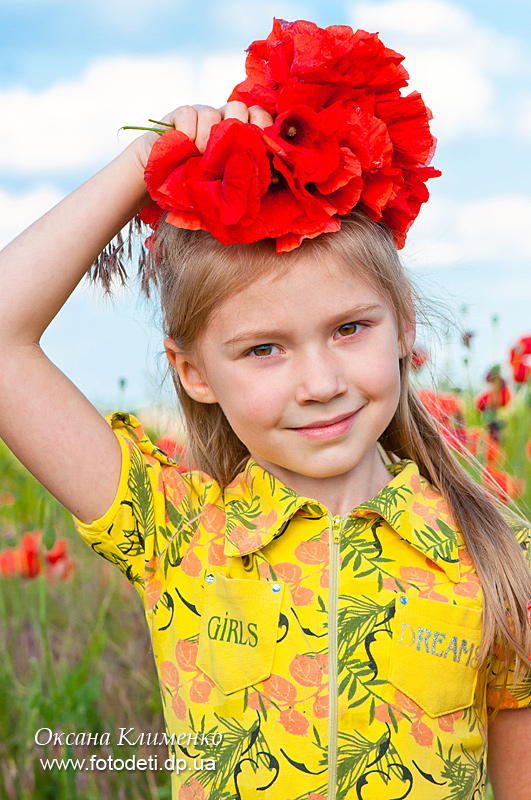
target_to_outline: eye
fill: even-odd
[[[366,327],[361,323],[357,323],[351,322],[343,325],[338,328],[337,333],[338,337],[347,337],[358,333],[361,328]]]
[[[250,355],[260,358],[264,358],[273,355],[275,350],[279,350],[277,346],[270,344],[265,344],[254,347],[248,351]]]

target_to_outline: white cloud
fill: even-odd
[[[290,2],[274,0],[263,0],[253,3],[252,8],[247,0],[228,0],[217,5],[216,12],[219,19],[220,29],[230,29],[233,34],[237,32],[242,39],[250,44],[251,40],[265,39],[271,30],[274,18],[292,21],[300,19],[310,19],[314,16],[303,2]]]
[[[531,139],[531,95],[523,95],[520,99],[518,106],[519,114],[517,121],[518,130],[523,139]]]
[[[507,195],[470,201],[444,200],[433,196],[422,210],[409,235],[404,254],[406,261],[415,268],[430,267],[463,266],[473,263],[499,264],[500,268],[521,260],[528,261],[531,257],[531,239],[528,232],[531,222],[531,197],[522,195]]]
[[[353,11],[357,22],[367,25],[371,28],[382,26],[389,30],[412,36],[432,36],[454,38],[459,31],[469,29],[471,20],[470,15],[461,7],[442,0],[389,0],[385,2],[361,2],[356,4]]]
[[[50,209],[63,199],[64,195],[54,187],[43,184],[24,192],[11,192],[0,189],[0,250]],[[94,308],[90,311],[95,315],[108,313],[108,306],[104,304],[107,299],[103,294],[101,290],[87,281],[81,281],[74,293],[87,295],[93,302]],[[113,296],[117,297],[128,291],[118,281],[113,286]],[[134,274],[135,269],[129,269],[129,274]]]
[[[9,174],[46,174],[97,167],[112,157],[135,135],[130,132],[117,133],[122,125],[145,125],[149,118],[159,118],[173,108],[186,103],[222,104],[236,83],[245,77],[243,56],[213,55],[195,63],[191,60],[172,56],[142,57],[116,57],[96,60],[77,80],[60,82],[40,92],[17,89],[0,91],[0,171]]]
[[[462,7],[446,0],[387,0],[383,2],[359,2],[351,8],[352,25],[372,31],[379,31],[385,44],[406,55],[404,64],[411,77],[410,86],[420,91],[434,114],[433,132],[445,138],[474,135],[500,129],[505,124],[500,109],[501,95],[496,83],[498,77],[518,75],[528,60],[518,41],[502,35],[478,21]]]
[[[61,200],[61,194],[53,187],[43,185],[35,188],[30,191],[16,194],[7,192],[0,189],[0,248],[4,246],[36,219]]]

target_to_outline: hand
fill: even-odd
[[[183,132],[194,142],[201,153],[205,151],[212,126],[225,119],[233,118],[256,125],[263,129],[273,123],[273,118],[266,110],[259,106],[248,107],[240,101],[232,101],[217,109],[205,105],[182,106],[163,117],[161,121],[173,125],[175,129]],[[153,145],[158,138],[158,134],[148,133],[135,141],[138,148],[138,155],[144,169]]]

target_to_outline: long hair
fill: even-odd
[[[393,310],[399,337],[403,337],[406,326],[414,314],[416,296],[402,266],[390,233],[384,226],[372,221],[356,208],[342,223],[341,231],[304,241],[299,249],[279,256],[270,240],[250,245],[221,245],[208,233],[201,231],[185,231],[162,222],[157,235],[154,262],[160,288],[165,333],[172,338],[183,353],[194,354],[213,311],[224,299],[243,289],[256,279],[287,270],[304,257],[340,263],[368,280]],[[411,358],[410,354],[400,359],[400,399],[394,416],[379,441],[391,460],[406,458],[414,461],[422,475],[441,492],[461,532],[481,583],[484,598],[483,627],[480,660],[484,664],[494,641],[514,654],[515,675],[530,666],[531,630],[527,620],[527,603],[531,595],[531,573],[512,529],[501,512],[498,501],[477,484],[455,457],[435,423],[420,401],[409,380]],[[247,447],[236,437],[219,405],[194,402],[184,390],[174,370],[173,378],[188,430],[188,451],[194,463],[224,486],[232,481],[249,455]]]

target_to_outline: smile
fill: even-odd
[[[330,420],[315,422],[308,426],[296,427],[289,429],[296,433],[310,439],[319,440],[324,440],[333,439],[343,435],[351,428],[352,424],[360,409],[357,411],[341,415]]]

